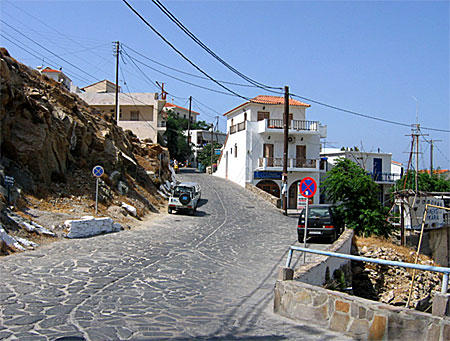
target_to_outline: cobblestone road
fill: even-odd
[[[55,340],[59,338],[71,340],[162,339],[191,340],[196,339],[231,340],[235,339],[254,340],[344,340],[344,336],[321,329],[310,324],[297,324],[272,313],[273,291],[278,265],[285,263],[287,247],[296,241],[295,218],[284,216],[267,203],[231,182],[206,175],[191,173],[180,175],[180,180],[198,181],[202,188],[202,205],[195,216],[164,214],[148,223],[145,227],[86,239],[66,240],[42,247],[35,251],[0,258],[0,339],[41,340]]]

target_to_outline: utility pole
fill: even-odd
[[[213,137],[214,123],[212,123],[211,126],[211,136],[210,140],[211,150],[211,174],[213,174],[213,152],[214,148],[213,143]]]
[[[188,134],[187,140],[189,146],[191,141],[190,131],[191,115],[192,98],[192,96],[190,96],[189,99],[189,111],[188,128],[188,132],[187,136]]]
[[[120,111],[119,108],[119,62],[120,46],[120,42],[116,40],[115,45],[116,49],[114,54],[116,58],[116,78],[115,97],[115,103],[116,119],[116,123],[118,126],[119,122]]]
[[[284,89],[285,93],[284,94],[284,117],[283,122],[284,120],[284,147],[283,160],[282,189],[282,198],[284,213],[287,217],[287,191],[288,193],[287,186],[287,174],[288,152],[288,144],[289,122],[289,87],[285,85]]]
[[[440,142],[443,140],[435,140],[431,139],[430,142],[430,176],[434,175],[433,174],[433,158],[434,146],[434,142]]]

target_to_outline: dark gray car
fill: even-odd
[[[334,206],[330,205],[309,205],[308,216],[307,237],[312,236],[320,236],[329,237],[333,243],[342,232],[343,227],[338,218]],[[302,243],[304,239],[305,223],[305,209],[303,209],[300,214],[297,230],[298,234],[298,241]]]

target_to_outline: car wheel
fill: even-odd
[[[331,236],[331,242],[334,243],[338,238],[337,230],[334,230]]]
[[[168,213],[171,214],[172,214],[172,208],[168,208]]]
[[[190,215],[195,215],[195,209],[190,209],[190,212],[189,210]]]
[[[297,231],[298,233],[298,242],[301,243],[304,241],[304,233],[303,233],[299,231]]]

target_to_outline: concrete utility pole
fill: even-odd
[[[287,184],[287,174],[288,152],[288,144],[289,122],[289,87],[285,85],[284,91],[285,89],[284,100],[284,145],[283,162],[282,187],[282,198],[283,204],[284,214],[287,215],[287,191],[288,193]]]
[[[120,113],[119,106],[119,62],[120,46],[120,42],[116,40],[115,45],[116,49],[114,53],[114,54],[116,58],[116,78],[115,97],[115,103],[116,119],[116,123],[118,126]]]

